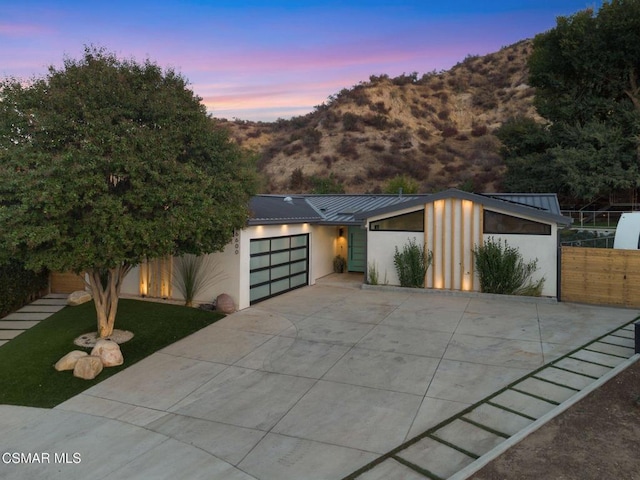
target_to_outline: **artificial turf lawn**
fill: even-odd
[[[87,350],[73,344],[74,339],[83,334],[96,331],[96,314],[93,302],[74,307],[66,307],[8,342],[0,347],[0,404],[7,404],[51,408],[83,391],[162,348],[222,318],[221,314],[187,307],[125,299],[120,301],[114,328],[132,331],[135,337],[120,346],[125,362],[122,366],[105,368],[94,380],[84,380],[74,377],[71,371],[58,372],[52,367],[62,356],[72,350]]]

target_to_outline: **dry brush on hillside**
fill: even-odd
[[[420,76],[416,73],[406,74],[393,78],[386,75],[371,76],[369,80],[339,92],[307,115],[274,122],[218,121],[229,127],[235,139],[245,147],[255,150],[259,158],[258,167],[265,177],[265,190],[272,193],[311,191],[314,179],[329,178],[350,193],[378,192],[389,179],[402,174],[417,180],[423,193],[450,187],[457,187],[477,191],[495,191],[500,189],[504,166],[499,153],[501,142],[492,134],[507,119],[520,115],[539,119],[532,104],[534,90],[528,86],[527,60],[531,51],[531,41],[525,40],[485,56],[469,56],[448,71],[428,73]]]

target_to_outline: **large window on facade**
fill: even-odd
[[[418,211],[391,217],[376,221],[370,223],[370,230],[375,231],[399,231],[422,232],[424,231],[424,210],[420,210]]]
[[[537,235],[551,235],[551,225],[537,222],[492,211],[484,210],[483,231],[486,234],[514,234]]]

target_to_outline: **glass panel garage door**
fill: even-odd
[[[308,234],[250,240],[250,303],[252,304],[279,294],[304,286],[308,285],[308,263],[309,259]]]

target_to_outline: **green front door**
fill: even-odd
[[[359,227],[348,226],[348,247],[347,270],[351,272],[364,272],[366,264],[366,230]]]

